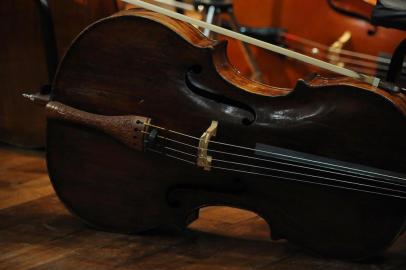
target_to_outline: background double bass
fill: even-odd
[[[406,33],[403,31],[373,26],[368,20],[372,11],[374,1],[355,0],[351,1],[341,0],[317,0],[307,1],[285,0],[260,0],[244,1],[234,0],[234,12],[241,25],[252,27],[277,27],[287,31],[279,37],[280,44],[288,48],[359,72],[384,78],[387,70],[391,55],[401,41],[406,38]],[[316,72],[330,77],[335,75],[288,58],[277,55],[258,48],[252,47],[264,77],[263,81],[269,84],[282,87],[293,87],[297,79],[306,77],[310,74]],[[238,42],[230,40],[229,56],[232,63],[236,65],[244,74],[250,75],[251,71],[242,54]],[[350,38],[345,41],[337,55],[337,49],[331,48],[345,32],[350,32]],[[406,76],[402,75],[405,81]]]
[[[55,67],[52,63],[57,63],[75,36],[93,21],[111,14],[117,11],[116,3],[112,0],[8,0],[0,0],[0,34],[3,38],[2,46],[0,52],[0,141],[24,147],[42,147],[45,143],[45,117],[42,109],[30,104],[21,98],[22,93],[36,93],[45,85],[51,82]],[[52,31],[51,38],[44,38],[44,31]],[[51,58],[59,59],[46,59],[51,50]],[[46,5],[50,5],[47,11]]]

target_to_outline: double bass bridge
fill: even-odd
[[[218,123],[217,121],[212,121],[210,125],[206,131],[204,132],[200,138],[199,143],[197,154],[197,166],[202,168],[207,171],[211,170],[211,167],[212,157],[208,155],[208,148],[210,141],[212,137],[216,136],[217,131]]]

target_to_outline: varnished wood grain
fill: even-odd
[[[78,219],[70,214],[53,193],[49,180],[43,186],[51,190],[51,194],[39,194],[29,182],[35,182],[37,178],[47,179],[43,153],[22,151],[0,145],[0,193],[9,195],[15,200],[3,200],[4,195],[0,196],[0,269],[14,270],[34,269],[38,270],[93,269],[97,270],[118,269],[140,269],[144,270],[169,269],[256,269],[305,270],[309,269],[360,270],[372,269],[401,270],[406,266],[406,237],[400,240],[380,258],[372,262],[359,264],[319,258],[290,245],[283,241],[275,242],[268,241],[269,230],[265,222],[254,213],[223,207],[210,207],[202,209],[199,219],[190,225],[189,230],[183,234],[160,230],[141,235],[125,235],[101,232],[89,228]],[[20,201],[18,196],[23,196],[24,200]]]

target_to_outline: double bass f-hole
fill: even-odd
[[[236,108],[241,116],[242,116],[241,123],[245,125],[251,125],[255,121],[256,117],[255,110],[248,105],[244,103],[229,97],[220,94],[214,89],[209,89],[203,85],[199,82],[199,78],[204,72],[203,67],[196,65],[189,68],[186,73],[185,77],[185,81],[187,88],[195,94],[207,99]]]

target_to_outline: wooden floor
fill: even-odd
[[[324,259],[307,253],[284,242],[272,242],[268,240],[269,229],[264,221],[252,213],[229,208],[206,208],[202,210],[200,218],[190,226],[190,230],[183,234],[172,232],[151,232],[147,234],[131,236],[101,232],[87,227],[67,211],[55,195],[48,179],[43,153],[18,150],[0,144],[0,269],[144,269],[275,269],[395,269],[406,269],[406,236],[399,240],[387,253],[371,262],[359,264]]]

